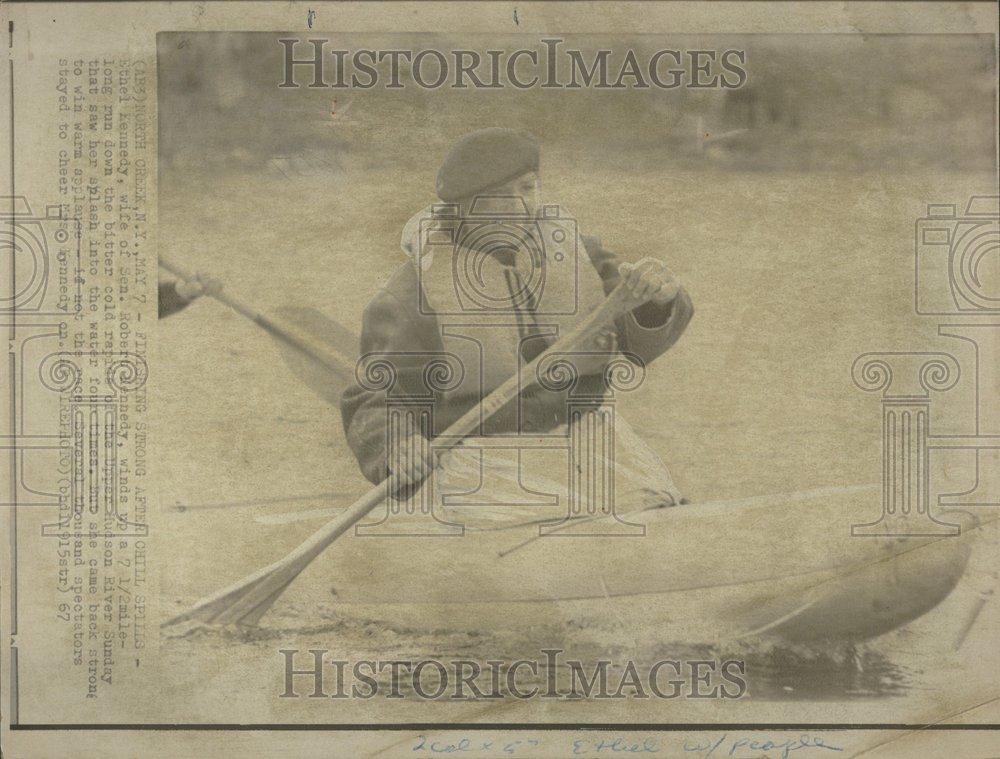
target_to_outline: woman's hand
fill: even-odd
[[[429,476],[434,466],[434,458],[430,444],[420,432],[413,432],[398,440],[398,450],[394,451],[390,449],[387,464],[389,469],[390,487],[392,492],[397,493],[406,488],[420,483]]]
[[[641,303],[650,302],[663,306],[667,305],[673,301],[680,291],[681,286],[678,280],[662,261],[650,257],[646,257],[635,263],[622,263],[619,267],[619,272],[625,285],[635,299]]]
[[[204,295],[210,295],[221,291],[222,287],[221,281],[198,272],[194,280],[187,281],[183,280],[178,280],[175,284],[175,290],[182,299],[189,302],[194,300]]]

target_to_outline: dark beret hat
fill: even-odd
[[[436,193],[442,201],[453,202],[470,197],[488,188],[508,181],[528,172],[538,170],[540,157],[538,141],[528,132],[506,128],[495,127],[480,130],[464,135],[449,150],[437,174]]]

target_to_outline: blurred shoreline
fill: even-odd
[[[979,171],[996,168],[996,58],[993,39],[985,35],[765,35],[696,37],[678,35],[668,41],[717,49],[736,47],[748,51],[748,84],[735,90],[647,89],[609,90],[474,90],[277,88],[283,52],[274,33],[173,33],[159,36],[158,55],[161,180],[168,183],[192,171],[301,174],[313,171],[390,166],[402,170],[436,167],[448,145],[463,133],[485,126],[508,126],[529,130],[541,139],[547,156],[562,154],[578,165],[769,171]],[[338,35],[343,46],[453,47],[457,39],[434,35],[353,35]],[[564,35],[568,45],[652,50],[666,40],[641,34],[622,39]],[[488,43],[492,47],[529,44],[531,35],[499,35]]]

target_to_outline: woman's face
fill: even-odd
[[[540,180],[537,172],[528,172],[506,183],[491,187],[479,193],[477,197],[483,196],[500,197],[517,197],[522,199],[530,216],[535,216],[541,207],[540,188]],[[471,199],[462,204],[467,214],[472,201]]]
[[[537,172],[529,172],[518,177],[503,186],[502,190],[496,194],[517,196],[522,198],[531,216],[535,216],[541,205],[540,194],[540,180]]]

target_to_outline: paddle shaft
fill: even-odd
[[[222,303],[259,326],[275,338],[295,348],[336,372],[352,376],[355,371],[355,363],[343,355],[316,341],[286,322],[266,316],[245,303],[221,290],[205,293],[209,296]],[[194,275],[161,256],[158,261],[158,266],[185,281],[193,281],[197,279]]]
[[[167,625],[194,619],[224,624],[236,623],[254,625],[293,580],[325,549],[388,497],[390,487],[384,482],[375,486],[339,515],[328,522],[286,556],[199,602],[191,609],[163,623]],[[516,396],[521,389],[536,383],[536,369],[542,361],[555,354],[578,352],[619,316],[640,304],[621,283],[600,306],[582,320],[576,327],[502,384],[467,412],[436,439],[439,454],[456,446],[467,436],[475,432],[483,420],[489,418]]]
[[[438,455],[457,446],[462,440],[480,427],[482,421],[489,418],[514,398],[523,388],[536,383],[536,369],[544,359],[554,354],[573,352],[599,334],[617,318],[638,305],[624,285],[620,284],[603,303],[572,330],[499,386],[485,398],[468,411],[434,440]],[[276,565],[272,565],[272,569],[281,566],[284,574],[295,576],[327,547],[370,512],[386,500],[389,489],[384,481],[371,489],[348,508],[317,531]]]

